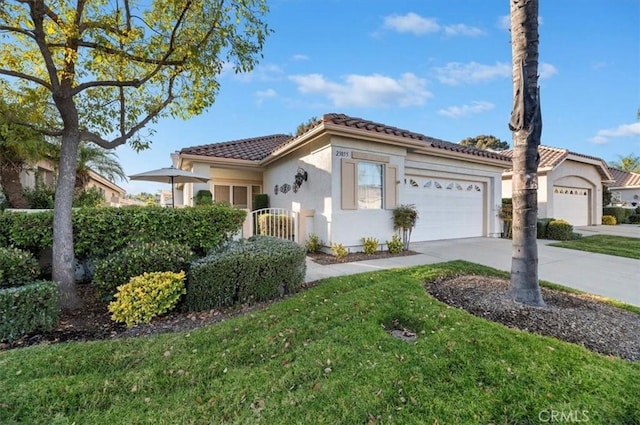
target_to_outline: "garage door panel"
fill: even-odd
[[[412,240],[421,241],[483,236],[484,208],[484,185],[479,182],[433,178],[415,177],[409,179],[406,189],[408,202],[414,204],[419,214],[419,218],[412,235]]]
[[[553,218],[566,220],[571,224],[575,226],[582,226],[589,225],[589,189],[558,186],[555,186],[553,197]]]

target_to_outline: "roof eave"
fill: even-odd
[[[238,159],[201,155],[181,153],[179,155],[179,165],[182,166],[184,162],[195,162],[216,165],[222,165],[232,167],[238,167],[249,168],[262,169],[260,161]]]

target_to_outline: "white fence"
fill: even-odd
[[[280,208],[267,208],[258,210],[251,212],[250,222],[252,227],[251,235],[267,235],[299,243],[299,233],[298,212]]]

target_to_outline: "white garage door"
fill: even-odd
[[[555,186],[553,197],[553,218],[566,220],[574,226],[582,226],[589,225],[589,189],[575,188],[559,186]]]
[[[419,218],[411,237],[411,241],[421,241],[451,239],[483,236],[485,186],[480,182],[457,180],[449,180],[441,178],[407,177],[407,182],[405,189],[407,203],[414,204],[418,210]]]

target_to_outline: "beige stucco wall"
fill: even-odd
[[[554,209],[553,200],[553,192],[554,186],[562,186],[589,190],[589,225],[596,225],[601,224],[602,216],[602,178],[596,166],[567,159],[554,169],[548,173],[549,182],[553,184],[548,184],[547,191],[548,206],[547,209],[547,217],[553,217],[559,213]]]
[[[538,174],[538,217],[552,217],[561,216],[554,207],[553,202],[554,186],[570,187],[589,190],[589,221],[590,225],[596,225],[601,223],[602,213],[602,178],[596,166],[591,164],[584,163],[567,159],[554,169],[542,172]],[[511,176],[505,174],[502,179],[502,197],[507,198],[512,197]]]
[[[333,205],[331,197],[332,171],[331,150],[325,138],[304,146],[296,151],[269,165],[264,173],[264,192],[269,195],[270,207],[289,209],[301,213],[302,217],[298,219],[302,227],[299,241],[303,243],[311,233],[318,235],[327,245],[331,237],[329,232]],[[308,176],[307,181],[302,183],[296,194],[291,188],[286,194],[281,189],[282,185],[287,184],[293,188],[294,177],[299,167],[305,170]],[[276,184],[278,188],[278,194],[274,193]]]

